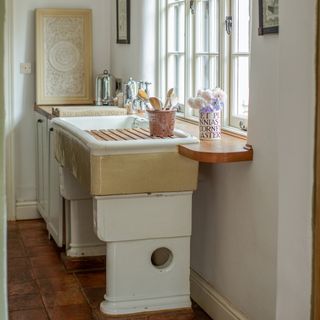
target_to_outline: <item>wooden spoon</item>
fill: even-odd
[[[137,94],[138,98],[144,102],[147,109],[148,110],[152,110],[150,111],[154,110],[150,105],[149,97],[145,90],[143,89],[139,89]]]
[[[148,102],[149,101],[149,97],[145,90],[143,89],[139,89],[138,92],[138,97],[145,102]]]
[[[161,110],[162,108],[162,102],[156,97],[150,97],[149,100],[150,103],[155,110]]]
[[[174,88],[172,88],[168,90],[166,98],[165,104],[163,108],[165,110],[170,107],[171,100],[171,96],[172,97],[174,92]]]

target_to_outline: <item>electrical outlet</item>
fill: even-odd
[[[32,72],[32,70],[31,63],[20,63],[20,73],[23,74],[31,74]]]

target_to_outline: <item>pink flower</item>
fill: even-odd
[[[195,109],[200,109],[206,105],[207,103],[205,99],[201,97],[197,97],[194,99],[194,103]]]
[[[225,93],[222,89],[218,88],[217,88],[212,90],[211,89],[201,90],[201,89],[197,91],[197,96],[194,98],[190,98],[188,99],[188,103],[192,109],[200,109],[205,107],[209,105],[210,106],[221,109],[224,105],[226,97]]]
[[[194,99],[195,100],[194,98],[190,98],[187,100],[187,104],[188,103],[190,107],[194,109],[195,107]]]
[[[221,89],[219,88],[215,88],[217,89],[214,89],[213,93],[214,97],[218,99],[219,100],[224,103],[225,101],[226,96],[225,92]]]
[[[191,108],[196,109],[200,109],[206,105],[206,101],[201,97],[198,97],[194,98],[189,98],[188,101],[187,101]]]
[[[212,90],[208,89],[203,91],[202,90],[202,94],[201,97],[205,100],[206,100],[207,103],[211,103],[211,102],[214,97]]]

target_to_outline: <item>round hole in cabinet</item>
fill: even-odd
[[[159,269],[164,269],[168,267],[171,263],[173,259],[173,255],[172,251],[167,248],[163,247],[159,248],[154,251],[153,252],[151,256],[151,262],[153,266]]]

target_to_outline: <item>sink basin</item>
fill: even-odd
[[[198,143],[198,139],[180,130],[174,130],[175,138],[157,139],[117,140],[119,141],[102,141],[89,134],[88,131],[96,131],[102,129],[106,130],[111,129],[128,129],[141,128],[148,129],[149,125],[147,119],[131,115],[127,116],[85,117],[71,117],[55,119],[54,123],[57,129],[63,131],[67,134],[71,134],[84,144],[90,149],[90,153],[96,155],[126,154],[131,153],[143,153],[171,151],[175,151],[178,144]]]
[[[55,154],[58,161],[64,169],[69,170],[82,186],[86,188],[90,194],[96,196],[118,194],[132,194],[154,192],[171,192],[195,190],[197,186],[198,162],[192,160],[179,155],[177,145],[182,144],[197,143],[198,139],[182,131],[175,130],[173,138],[151,138],[148,134],[148,120],[134,115],[125,116],[75,117],[57,118],[53,120],[55,137]]]

